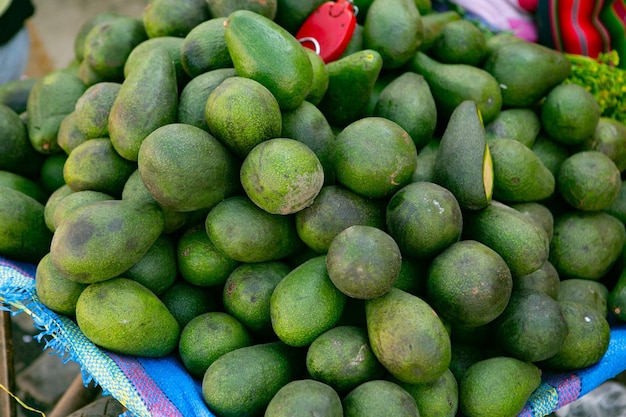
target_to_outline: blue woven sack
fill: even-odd
[[[74,321],[53,312],[39,301],[35,289],[35,265],[17,262],[0,257],[0,310],[9,311],[13,314],[24,313],[29,314],[40,332],[37,337],[40,342],[46,340],[43,349],[49,349],[61,356],[65,362],[72,360],[80,365],[84,384],[93,382],[101,387],[104,394],[113,397],[128,409],[122,417],[210,417],[214,416],[203,401],[200,381],[189,374],[176,356],[172,355],[161,358],[147,358],[119,355],[97,347],[84,336]],[[626,324],[611,322],[611,338],[608,349],[601,361],[590,367],[574,372],[557,373],[543,372],[542,383],[532,395],[519,417],[543,417],[585,395],[604,382],[626,370]]]

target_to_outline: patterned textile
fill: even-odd
[[[45,341],[44,348],[59,354],[65,362],[72,360],[80,365],[85,386],[92,381],[101,386],[105,395],[111,395],[128,409],[121,417],[214,417],[202,399],[201,382],[189,375],[178,358],[172,355],[161,358],[145,358],[120,355],[98,348],[87,339],[72,320],[56,314],[40,303],[35,292],[35,265],[16,262],[0,257],[0,310],[29,314],[41,333],[37,336],[40,342]],[[626,323],[611,322],[611,338],[607,352],[599,363],[576,372],[556,373],[544,372],[541,385],[532,395],[519,417],[543,417],[583,396],[607,380],[626,370]]]

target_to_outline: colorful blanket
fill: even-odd
[[[39,302],[35,289],[35,265],[16,262],[0,257],[0,310],[9,311],[13,314],[24,313],[29,314],[40,331],[38,338],[44,349],[49,349],[58,354],[66,361],[74,361],[80,365],[85,385],[92,381],[101,387],[105,395],[111,395],[128,409],[121,417],[214,417],[202,399],[201,381],[190,376],[177,357],[173,355],[161,358],[143,358],[120,355],[101,349],[89,341],[72,320],[56,314]],[[543,417],[586,394],[607,380],[626,370],[626,324],[612,323],[611,340],[607,352],[599,363],[583,370],[569,373],[552,373],[544,372],[542,385],[534,392],[519,417]]]

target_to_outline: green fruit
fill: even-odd
[[[313,258],[296,267],[277,284],[270,298],[270,314],[273,330],[280,340],[291,346],[307,346],[321,334],[335,325],[341,316],[347,297],[335,287],[329,277],[326,265],[326,256],[322,255]]]
[[[606,155],[598,151],[581,151],[567,158],[562,164],[556,177],[557,181],[557,190],[567,203],[578,210],[589,211],[597,211],[605,209],[615,201],[621,187],[621,178],[620,171],[612,160]]]
[[[437,122],[437,108],[429,86],[423,76],[412,72],[406,72],[392,80],[380,93],[376,102],[373,115],[386,118],[395,122],[407,131],[415,144],[417,150],[423,148],[433,136]]]
[[[143,182],[150,193],[159,204],[176,211],[185,212],[212,208],[222,200],[239,190],[238,172],[239,168],[238,162],[222,143],[205,131],[197,127],[180,123],[172,123],[156,129],[149,134],[140,146],[137,165]]]
[[[225,25],[226,29],[224,35],[229,52],[238,75],[242,77],[253,79],[266,87],[275,97],[282,111],[297,108],[304,100],[312,83],[313,77],[312,65],[306,53],[298,40],[286,30],[270,19],[258,13],[248,10],[236,10],[228,15]]]
[[[211,17],[205,1],[201,0],[151,0],[144,9],[141,18],[147,34],[149,38],[154,38],[166,36],[171,36],[184,37],[194,28]]]
[[[464,101],[472,100],[480,110],[484,123],[489,123],[496,118],[502,107],[502,94],[498,82],[491,74],[479,67],[465,64],[447,64],[439,62],[422,52],[418,51],[411,60],[408,65],[409,70],[413,71],[423,76],[429,84],[433,97],[437,106],[438,116],[441,121],[447,121],[455,109]]]
[[[371,49],[363,49],[326,64],[329,80],[327,89],[318,106],[328,121],[332,126],[345,127],[363,117],[367,110],[374,87],[382,69],[383,61],[380,53]]]
[[[363,225],[384,229],[384,206],[373,200],[355,193],[340,185],[330,185],[322,188],[312,204],[295,214],[296,227],[299,236],[307,246],[318,253],[326,253],[334,237],[346,228],[355,225]]]
[[[568,332],[567,323],[563,315],[559,304],[555,299],[544,293],[527,289],[514,291],[506,308],[494,323],[494,328],[496,340],[509,355],[526,362],[535,362],[547,359],[557,354],[562,347]]]
[[[404,255],[420,259],[430,259],[460,239],[461,235],[463,222],[461,209],[455,197],[449,190],[436,184],[428,182],[414,182],[407,185],[394,194],[387,204],[386,217],[386,225],[390,235],[394,238]]]
[[[526,215],[532,220],[542,227],[546,232],[548,239],[552,238],[554,226],[554,216],[551,211],[546,205],[536,202],[528,202],[526,203],[516,203],[510,204],[510,206]]]
[[[555,179],[550,171],[530,148],[513,139],[500,138],[490,140],[488,144],[493,164],[494,178],[493,199],[505,202],[526,202],[543,200],[551,196],[555,190]]]
[[[608,311],[608,305],[609,290],[605,283],[586,279],[565,279],[560,282],[557,297],[557,301],[564,302],[568,301],[575,302],[588,306],[597,310],[602,317],[607,317]]]
[[[325,0],[277,0],[277,9],[274,21],[294,35],[295,35],[309,15],[315,11]]]
[[[117,197],[121,196],[125,184],[130,176],[137,168],[137,164],[121,157],[116,151],[109,138],[104,137],[85,141],[72,150],[63,167],[63,177],[66,184],[74,191],[92,190],[97,191]]]
[[[495,138],[507,138],[516,140],[530,148],[532,148],[541,128],[540,118],[534,110],[526,108],[509,108],[501,111],[494,120],[485,126],[485,131],[488,139]]]
[[[181,360],[186,370],[195,377],[202,377],[210,365],[221,356],[226,353],[239,348],[252,345],[252,339],[247,329],[235,318],[224,312],[209,312],[193,317],[182,329],[178,347]]]
[[[522,213],[506,205],[493,200],[487,207],[479,211],[470,211],[464,212],[464,222],[463,239],[471,239],[479,241],[497,252],[505,261],[514,277],[525,275],[533,272],[540,268],[548,258],[550,251],[550,242],[544,229],[535,222]]]
[[[485,245],[476,241],[464,240],[453,244],[433,259],[428,270],[427,287],[428,300],[434,309],[444,318],[452,322],[472,327],[482,326],[492,321],[504,311],[511,296],[513,283],[510,270],[500,255]]]
[[[408,384],[398,381],[394,381],[409,393],[414,399],[422,416],[443,417],[455,417],[458,409],[458,383],[453,373],[448,368],[436,382],[425,384]]]
[[[421,21],[421,17],[414,0],[374,0],[371,4],[365,17],[363,38],[365,49],[371,49],[380,53],[383,61],[383,68],[390,69],[401,67],[411,59],[421,45],[423,34],[423,25]]]
[[[316,154],[307,146],[303,143],[294,139],[282,138],[273,138],[256,145],[246,156],[241,166],[240,173],[241,184],[248,197],[258,206],[269,213],[274,214],[286,215],[295,213],[311,205],[324,184],[324,175],[323,168]]]
[[[60,150],[57,139],[60,124],[67,115],[74,111],[75,104],[85,91],[87,87],[78,77],[66,71],[58,70],[49,73],[39,79],[30,92],[27,104],[27,111],[28,117],[27,121],[28,137],[33,148],[42,154],[53,154]]]
[[[159,37],[146,39],[136,46],[131,52],[126,60],[124,67],[124,74],[126,78],[148,55],[153,50],[159,48],[165,49],[174,65],[175,74],[179,90],[183,88],[189,80],[189,76],[183,68],[181,60],[183,42],[185,38],[173,36],[161,36]]]
[[[194,285],[206,287],[223,284],[231,273],[240,263],[232,259],[220,252],[211,241],[205,229],[201,223],[190,227],[182,233],[177,242],[176,251],[177,255],[176,257],[178,270],[183,279]]]
[[[0,187],[0,216],[3,220],[0,224],[0,254],[17,261],[23,261],[36,264],[45,255],[49,253],[52,235],[46,224],[44,217],[44,205],[20,191],[6,187]]]
[[[391,195],[409,182],[415,169],[417,153],[414,143],[406,131],[393,121],[379,117],[366,117],[351,124],[342,130],[336,137],[334,148],[334,156],[333,165],[337,180],[341,184],[347,188],[363,196],[373,198],[381,198]]]
[[[334,285],[343,293],[353,298],[366,299],[371,299],[382,295],[389,291],[396,281],[400,272],[401,264],[401,254],[400,249],[392,237],[380,229],[371,226],[355,225],[345,229],[334,237],[331,243],[326,256],[326,264],[329,276]]]
[[[577,278],[599,280],[607,273],[618,258],[626,241],[626,235],[624,224],[614,217],[606,213],[600,212],[585,212],[575,211],[557,216],[555,220],[554,233],[550,246],[550,261],[558,271],[561,279],[570,278]]]
[[[176,259],[176,249],[175,242],[172,238],[165,235],[161,235],[148,250],[141,259],[124,273],[124,276],[142,284],[158,296],[160,295],[174,283],[178,277],[178,273]]]
[[[513,284],[513,291],[528,289],[541,292],[557,300],[560,286],[560,277],[555,267],[547,260],[540,268],[535,271],[528,274],[516,277]]]
[[[448,189],[456,198],[461,208],[473,210],[483,209],[488,205],[492,197],[494,176],[491,156],[486,139],[480,111],[475,102],[471,101],[464,101],[454,109],[437,149],[434,170],[434,182]]]
[[[432,11],[428,13],[420,13],[423,26],[423,41],[420,50],[429,52],[445,25],[450,22],[461,20],[461,15],[455,10],[446,10],[444,11]]]
[[[146,187],[140,175],[139,169],[136,169],[129,177],[122,191],[122,200],[129,200],[154,204],[160,207],[163,214],[164,221],[163,232],[165,234],[170,234],[178,230],[191,221],[190,213],[184,212],[177,212],[170,208],[164,207],[159,204],[150,193]]]
[[[559,352],[550,358],[537,364],[543,369],[557,371],[571,371],[588,367],[599,362],[608,349],[610,338],[610,327],[605,317],[594,308],[575,302],[559,302],[568,328],[568,334]]]
[[[56,227],[54,219],[56,208],[62,199],[74,193],[67,185],[63,185],[58,189],[51,193],[44,206],[44,217],[45,223],[47,227],[51,232],[55,231]]]
[[[97,24],[90,29],[84,41],[83,60],[101,81],[108,81],[121,82],[124,78],[124,65],[131,51],[139,44],[148,38],[141,19],[128,16],[119,16],[115,18],[106,20]]]
[[[9,81],[0,86],[0,104],[10,108],[16,113],[20,114],[26,111],[28,98],[31,90],[39,78],[33,77],[27,77],[29,78],[18,79]]]
[[[391,417],[419,417],[420,415],[415,401],[411,395],[397,384],[390,381],[382,380],[374,380],[363,383],[355,388],[343,398],[342,403],[345,417],[357,417],[371,414],[376,415],[383,415]]]
[[[273,21],[277,12],[277,0],[269,0],[262,2],[251,0],[231,0],[227,1],[221,0],[206,0],[206,1],[210,14],[215,17],[224,17],[228,16],[233,12],[237,10],[249,10],[264,16]]]
[[[209,130],[206,117],[206,104],[209,96],[218,85],[227,78],[237,75],[234,68],[220,68],[203,73],[195,77],[187,83],[181,92],[179,98],[177,120],[181,123],[189,124],[202,129],[208,132]]]
[[[40,302],[54,312],[70,317],[74,317],[78,298],[87,285],[75,282],[66,278],[54,265],[50,259],[50,255],[46,254],[37,265],[35,277],[35,287],[37,296]]]
[[[59,129],[57,135],[57,142],[60,149],[64,151],[66,155],[70,154],[72,150],[82,143],[88,140],[88,137],[82,133],[78,126],[78,121],[76,113],[73,111],[64,117],[59,126]]]
[[[202,74],[216,69],[232,67],[232,60],[229,54],[224,35],[226,17],[214,17],[199,24],[189,31],[185,37],[181,49],[181,63],[184,70],[192,79]]]
[[[550,90],[541,105],[541,117],[542,127],[552,139],[566,145],[574,145],[582,143],[594,134],[600,118],[600,108],[594,96],[582,86],[574,83],[563,83]]]
[[[77,101],[75,107],[74,111],[78,128],[87,138],[99,138],[108,136],[108,120],[111,107],[122,85],[116,82],[101,82],[90,86]]]
[[[306,361],[307,370],[313,379],[317,380],[329,385],[341,394],[345,394],[365,382],[380,378],[384,372],[384,368],[375,356],[370,347],[366,330],[362,327],[342,325],[328,330],[320,335],[312,342],[307,350]]]
[[[613,288],[610,291],[607,301],[607,306],[611,314],[611,316],[615,317],[621,321],[625,321],[626,319],[626,273],[624,269],[618,277]]]
[[[450,364],[451,352],[450,338],[440,318],[426,302],[419,298],[396,288],[392,288],[386,295],[365,301],[365,312],[368,335],[373,352],[384,367],[396,378],[403,382],[410,383],[430,383],[435,381],[443,374]]]
[[[145,56],[125,78],[113,104],[110,110],[108,125],[109,136],[114,147],[119,154],[126,159],[137,162],[140,147],[145,138],[157,128],[175,122],[178,99],[178,89],[174,64],[165,48],[156,48],[149,51]]]
[[[313,104],[308,101],[304,101],[300,106],[295,109],[282,112],[282,126],[280,137],[298,140],[310,148],[317,156],[324,170],[324,185],[330,185],[335,183],[335,174],[332,167],[332,155],[335,139],[335,135],[331,127],[322,112]]]
[[[261,262],[281,259],[293,254],[299,249],[301,244],[296,231],[293,217],[268,213],[255,205],[247,196],[234,196],[224,199],[212,208],[206,217],[205,226],[208,236],[219,252],[234,260],[241,262]]]
[[[0,170],[0,186],[10,188],[19,191],[36,200],[41,204],[45,204],[48,198],[48,192],[43,189],[43,187],[36,182],[28,178],[10,171]]]
[[[539,133],[531,148],[532,150],[552,173],[556,179],[561,165],[570,155],[570,150],[565,146],[551,139],[543,133]]]
[[[497,356],[492,358],[482,360],[471,365],[467,370],[459,383],[459,410],[469,417],[515,417],[523,408],[530,396],[541,383],[541,370],[533,364],[509,357],[503,356]]]
[[[324,60],[313,50],[305,48],[305,52],[306,52],[311,64],[313,72],[313,77],[310,88],[303,103],[306,102],[317,106],[325,94],[327,90],[329,82],[329,75]]]
[[[270,298],[276,286],[292,269],[285,263],[278,261],[248,263],[240,265],[231,272],[224,284],[222,299],[225,311],[235,317],[253,333],[261,337],[273,334],[270,313]]]
[[[295,350],[281,342],[269,342],[236,349],[223,355],[211,364],[204,375],[202,381],[202,392],[203,398],[210,410],[221,416],[228,417],[250,417],[262,414],[273,397],[284,385],[295,379],[300,366],[298,362],[300,358]]]
[[[162,215],[159,209],[151,204],[122,200],[105,200],[91,203],[73,211],[56,229],[50,247],[51,259],[55,266],[71,280],[81,283],[93,283],[110,279],[120,275],[141,259],[162,232],[163,224]]]
[[[177,347],[180,333],[180,326],[157,296],[139,283],[126,278],[119,277],[89,285],[80,295],[76,304],[76,320],[80,329],[87,338],[98,346],[120,354],[150,357],[161,357],[170,353]]]
[[[213,294],[204,287],[200,287],[182,280],[178,280],[158,296],[179,324],[182,329],[194,318],[210,311],[218,311],[219,302],[215,298]]]
[[[343,410],[340,398],[336,391],[329,386],[321,382],[310,379],[292,381],[283,386],[272,398],[265,411],[264,417],[286,417],[296,415],[321,415],[329,417],[343,417]]]
[[[22,121],[17,113],[11,108],[5,105],[0,105],[0,129],[3,133],[0,143],[0,169],[13,172],[31,178],[35,178],[39,173],[40,168],[45,158],[45,156],[33,148],[29,139],[26,124]]]
[[[443,63],[452,64],[465,64],[479,67],[487,53],[486,39],[484,33],[480,30],[476,24],[468,20],[453,20],[444,25],[441,29],[432,46],[431,53],[433,58]]]
[[[626,125],[618,120],[606,117],[600,117],[594,133],[587,139],[581,143],[580,150],[597,150],[607,155],[614,161],[620,172],[626,170]]]
[[[114,200],[114,197],[108,194],[97,191],[89,190],[84,190],[82,191],[74,191],[58,202],[55,207],[52,216],[53,225],[52,230],[55,231],[68,215],[75,210],[83,206],[97,201]]]
[[[210,94],[206,102],[205,115],[210,132],[237,156],[243,158],[257,145],[266,140],[279,136],[281,131],[281,114],[278,102],[269,90],[256,80],[238,76],[225,78]]]
[[[502,104],[507,107],[528,107],[534,105],[552,89],[563,81],[571,74],[571,63],[564,53],[536,43],[524,41],[520,42],[515,41],[502,43],[499,47],[492,49],[483,64],[483,68],[495,78],[502,91]]]

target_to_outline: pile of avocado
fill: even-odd
[[[622,179],[626,164],[626,125],[601,115],[597,101],[584,87],[568,81],[572,64],[563,53],[505,34],[488,34],[454,11],[436,12],[426,0],[355,0],[356,26],[346,49],[337,60],[326,62],[294,36],[323,0],[151,0],[140,17],[103,13],[85,21],[75,39],[75,61],[38,79],[16,81],[0,87],[0,256],[36,264],[36,291],[41,302],[56,313],[74,319],[87,338],[100,347],[121,354],[154,357],[174,355],[201,385],[207,407],[219,417],[319,415],[330,416],[515,417],[540,385],[543,371],[575,371],[601,361],[611,339],[609,320],[626,320],[626,188]]]

